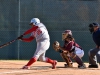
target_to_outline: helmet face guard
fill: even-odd
[[[91,23],[93,24],[89,24],[89,30],[92,34],[94,31],[94,27],[99,27],[99,24],[97,23]]]
[[[62,40],[65,40],[69,35],[73,35],[72,34],[71,30],[65,30],[62,34]]]
[[[69,33],[62,33],[62,40],[65,40],[67,38],[68,34]]]
[[[90,23],[89,28],[90,33],[93,33],[94,32],[94,28],[92,27],[94,27],[92,23],[91,25]]]

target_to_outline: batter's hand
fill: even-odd
[[[24,35],[20,35],[17,39],[22,40],[23,36]]]

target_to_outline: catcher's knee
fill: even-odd
[[[67,56],[68,58],[67,54],[63,53],[60,53],[60,54],[63,59],[66,59]]]
[[[83,63],[82,59],[77,56],[77,55],[73,53],[72,56],[72,57],[77,63],[77,64],[82,66],[83,64]]]
[[[70,55],[73,60],[77,55],[75,53],[71,53],[71,55]]]
[[[60,53],[61,56],[64,57],[64,53]]]

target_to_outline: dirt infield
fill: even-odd
[[[57,67],[56,69],[51,69],[51,65],[47,63],[37,61],[37,62],[33,64],[30,70],[25,70],[21,69],[23,65],[24,66],[28,61],[24,61],[12,60],[0,60],[0,75],[100,75],[100,68],[95,68],[97,69],[93,68],[79,69],[78,70],[77,65],[78,64],[74,63],[74,68],[64,68],[64,66],[65,62],[58,62]],[[87,67],[88,65],[88,63],[84,63],[86,64]]]

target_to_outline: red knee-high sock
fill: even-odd
[[[35,58],[31,58],[27,64],[26,66],[30,66],[35,62],[38,60]]]
[[[46,62],[49,63],[53,64],[54,62],[55,61],[49,58],[46,58]]]

